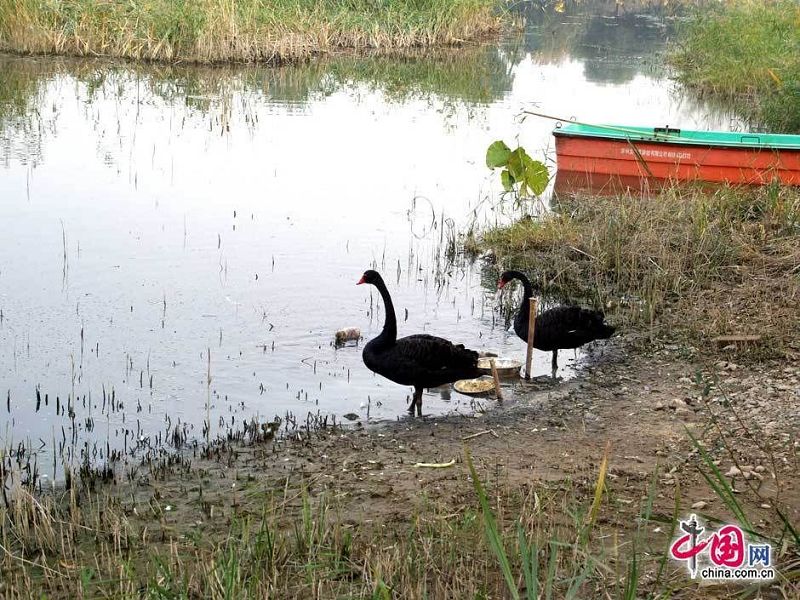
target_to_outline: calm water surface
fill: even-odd
[[[291,412],[303,419],[309,411],[340,416],[351,412],[378,420],[403,415],[409,390],[374,375],[361,364],[361,347],[333,348],[335,330],[356,325],[367,340],[381,329],[384,314],[375,290],[354,284],[367,267],[383,271],[394,297],[402,334],[424,331],[505,355],[524,357],[524,348],[495,309],[494,276],[475,265],[450,266],[443,250],[458,229],[511,219],[514,208],[500,202],[499,187],[484,165],[485,148],[496,139],[518,141],[537,157],[552,160],[551,120],[517,118],[523,107],[592,122],[726,129],[729,121],[678,95],[658,64],[670,21],[652,16],[559,16],[530,24],[522,37],[491,47],[450,50],[409,59],[351,58],[291,68],[202,69],[134,66],[88,61],[0,57],[0,218],[4,233],[0,253],[0,388],[3,398],[0,439],[4,448],[28,446],[47,464],[53,445],[71,447],[64,459],[102,461],[107,448],[150,444],[176,427],[198,439],[208,418],[212,438],[254,416],[263,419]],[[424,397],[425,413],[471,412],[475,407],[465,396],[430,391]],[[549,354],[535,354],[536,373],[549,373]],[[561,363],[572,364],[572,352],[564,352]]]

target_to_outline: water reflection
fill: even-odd
[[[122,103],[135,99],[138,105],[160,101],[161,110],[182,108],[182,118],[201,118],[209,121],[210,127],[229,128],[233,122],[253,129],[258,124],[255,115],[247,112],[249,106],[266,103],[279,105],[284,112],[303,111],[306,104],[327,98],[342,90],[359,89],[362,93],[380,96],[389,102],[419,102],[445,114],[454,114],[457,109],[466,107],[471,110],[498,99],[511,88],[513,66],[505,55],[492,45],[427,52],[407,53],[400,57],[381,56],[345,57],[298,66],[271,68],[216,67],[210,68],[155,65],[141,66],[86,60],[56,59],[22,59],[0,55],[0,131],[6,160],[14,147],[28,149],[16,153],[19,158],[36,161],[41,153],[40,142],[31,133],[44,134],[58,117],[59,105],[43,106],[45,90],[67,85],[73,88],[77,101],[87,105],[107,99]]]
[[[527,3],[524,12],[529,24],[524,36],[523,49],[543,63],[558,63],[568,58],[581,60],[584,65],[584,75],[589,82],[622,84],[629,82],[642,73],[663,75],[663,62],[658,57],[665,49],[665,41],[671,32],[677,14],[681,11],[680,3],[627,3],[595,1],[549,3],[544,9]]]
[[[495,139],[518,140],[536,157],[551,157],[551,121],[515,119],[529,103],[601,122],[615,122],[635,111],[634,125],[656,122],[682,126],[713,122],[720,117],[670,94],[663,80],[637,65],[631,80],[588,78],[589,59],[566,47],[558,57],[541,42],[544,28],[533,24],[526,35],[503,43],[400,58],[350,57],[280,69],[141,67],[97,61],[0,58],[0,132],[3,166],[0,176],[0,220],[13,232],[0,247],[0,390],[10,398],[0,434],[3,446],[20,443],[47,449],[75,438],[78,450],[69,460],[96,455],[98,442],[110,448],[153,447],[158,441],[220,435],[254,416],[312,412],[394,418],[404,410],[407,390],[373,375],[362,365],[359,347],[334,348],[331,337],[338,328],[358,325],[367,339],[381,329],[384,311],[376,296],[354,285],[366,267],[378,268],[390,283],[402,334],[430,332],[476,348],[524,357],[524,348],[495,307],[494,273],[452,261],[453,239],[468,224],[502,222],[516,213],[512,203],[501,202],[498,178],[484,167],[485,148]],[[423,401],[429,413],[471,412],[475,405],[468,397],[431,393]],[[614,46],[607,50],[609,61],[627,62],[627,50]],[[549,374],[549,355],[537,352],[536,373]],[[624,35],[613,44],[631,44],[637,37]]]

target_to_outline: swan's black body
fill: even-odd
[[[476,377],[480,374],[477,369],[478,353],[441,338],[425,334],[413,335],[397,339],[397,329],[395,313],[390,295],[382,278],[376,271],[368,270],[359,282],[372,284],[378,289],[384,301],[386,316],[384,327],[380,335],[369,341],[365,346],[362,355],[363,361],[368,368],[394,382],[403,385],[410,385],[414,387],[414,397],[408,412],[413,414],[416,406],[417,415],[421,415],[422,393],[424,388],[436,387],[462,379]]]
[[[607,339],[614,333],[615,327],[605,324],[603,311],[587,309],[576,306],[562,305],[547,310],[536,316],[534,339],[534,347],[540,350],[553,352],[552,367],[554,377],[557,366],[557,354],[559,349],[568,349],[577,348],[589,342],[599,339]],[[505,271],[497,285],[501,288],[512,279],[518,279],[523,283],[524,297],[521,307],[514,320],[514,330],[521,339],[528,342],[530,299],[533,293],[530,281],[524,274],[518,271]]]

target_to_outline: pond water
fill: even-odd
[[[530,19],[523,35],[497,45],[447,50],[405,58],[349,57],[284,68],[181,68],[39,58],[0,57],[0,218],[4,233],[0,251],[0,391],[3,397],[0,437],[2,447],[40,451],[40,471],[57,477],[61,462],[104,461],[110,448],[148,447],[178,429],[189,439],[220,435],[253,417],[267,419],[290,412],[304,420],[308,412],[387,419],[404,414],[409,390],[370,373],[361,361],[361,347],[333,348],[333,332],[345,326],[359,327],[367,340],[381,329],[384,313],[374,289],[354,285],[366,267],[383,271],[395,300],[401,334],[427,332],[509,356],[524,357],[524,348],[496,310],[495,273],[447,257],[448,241],[464,227],[508,220],[516,209],[501,200],[497,177],[484,167],[485,148],[494,140],[519,141],[533,156],[552,161],[552,120],[517,118],[523,108],[593,122],[726,129],[729,119],[678,95],[659,63],[671,20],[648,14],[615,18],[596,13],[539,15]],[[424,397],[425,413],[472,412],[476,406],[465,396],[429,390]],[[535,374],[549,373],[549,354],[535,353]],[[565,352],[562,375],[569,376],[572,352]]]

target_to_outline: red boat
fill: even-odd
[[[559,178],[576,178],[607,180],[611,177],[682,181],[702,181],[738,184],[765,184],[777,181],[786,185],[800,185],[800,135],[694,131],[666,128],[649,128],[569,123],[554,130]]]

